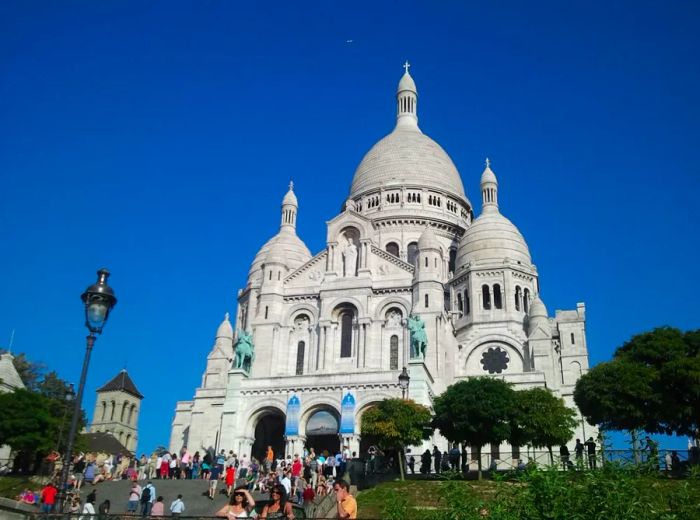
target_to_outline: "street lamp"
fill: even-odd
[[[114,292],[106,282],[110,274],[108,270],[103,268],[97,271],[97,282],[88,287],[81,296],[85,309],[85,324],[89,331],[86,341],[86,348],[78,390],[74,405],[72,418],[61,475],[59,491],[65,493],[71,461],[78,421],[81,414],[81,405],[91,353],[97,335],[101,334],[109,316],[110,312],[117,302]],[[65,506],[65,494],[63,505]]]
[[[410,381],[410,377],[405,366],[401,373],[398,377],[399,385],[402,391],[402,398],[406,400],[406,397]]]
[[[63,435],[63,431],[68,410],[72,401],[74,400],[75,396],[75,392],[73,383],[70,383],[68,388],[64,397],[65,404],[64,405],[64,411],[62,419],[56,446],[56,452],[60,452],[60,445]]]

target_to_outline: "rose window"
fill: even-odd
[[[498,347],[490,347],[482,355],[481,362],[483,369],[491,374],[499,374],[505,370],[508,367],[509,359],[507,352]]]

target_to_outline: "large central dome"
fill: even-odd
[[[459,172],[443,148],[420,130],[417,123],[417,92],[414,82],[407,70],[399,84],[397,95],[398,106],[396,127],[391,133],[375,144],[363,158],[354,175],[351,187],[350,197],[355,199],[365,193],[383,188],[394,188],[403,186],[420,187],[443,191],[466,202],[463,184]]]

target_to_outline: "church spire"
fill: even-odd
[[[397,126],[412,128],[417,128],[418,117],[417,116],[417,91],[415,83],[409,72],[410,65],[407,60],[403,66],[405,71],[399,83],[397,90]]]
[[[281,230],[288,229],[295,231],[298,206],[297,198],[293,191],[294,185],[293,181],[290,181],[289,186],[289,190],[283,199],[282,203],[281,226]]]
[[[485,164],[485,168],[482,174],[481,179],[482,207],[482,212],[493,211],[498,212],[498,201],[497,194],[498,184],[496,176],[490,167],[490,160],[486,157]]]

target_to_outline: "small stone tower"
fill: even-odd
[[[90,432],[94,433],[99,432],[110,433],[125,447],[130,451],[135,452],[138,438],[138,417],[143,396],[138,390],[125,368],[120,373],[102,387],[97,390],[97,397]]]

